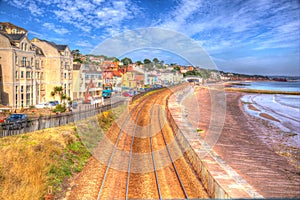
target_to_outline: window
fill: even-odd
[[[22,66],[25,67],[26,67],[26,57],[22,57]]]
[[[15,64],[18,64],[18,57],[15,53]]]
[[[15,78],[18,79],[18,71],[15,71]]]
[[[27,93],[26,96],[26,106],[30,105],[30,93]]]
[[[24,92],[24,86],[21,86],[21,93]]]
[[[26,73],[26,78],[30,78],[30,72],[28,70]]]
[[[30,86],[26,86],[26,93],[30,93]]]
[[[15,87],[15,92],[18,93],[18,86]],[[17,98],[16,97],[16,99],[17,99]]]
[[[20,78],[24,78],[24,71],[21,71]]]
[[[65,72],[64,74],[64,78],[66,79],[66,75],[67,76]]]
[[[27,51],[27,42],[24,47],[24,51]]]

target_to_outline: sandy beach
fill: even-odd
[[[224,125],[214,149],[219,155],[224,160],[263,196],[269,198],[275,197],[279,198],[286,197],[300,197],[299,189],[300,185],[300,169],[296,162],[299,162],[299,148],[292,148],[284,142],[291,136],[283,133],[281,129],[269,121],[251,115],[246,112],[244,103],[241,100],[245,93],[233,91],[235,92],[226,92],[226,108],[225,121]],[[204,138],[207,137],[211,113],[211,100],[209,90],[198,87],[195,87],[194,97],[188,98],[183,102],[189,119],[195,127],[202,131],[198,133]],[[269,120],[277,120],[266,113],[261,117],[269,118]],[[250,106],[249,109],[257,109],[253,106]]]

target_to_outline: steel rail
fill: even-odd
[[[152,106],[150,113],[149,124],[148,128],[148,132],[150,136],[150,145],[152,160],[153,166],[156,182],[159,198],[161,200],[162,200],[162,196],[159,183],[158,178],[157,170],[155,161],[153,148],[152,141],[152,133],[150,133],[151,119],[151,117],[153,113],[153,108]],[[155,105],[156,100],[154,103]]]
[[[106,169],[105,172],[100,188],[98,193],[97,200],[101,200],[100,199],[104,186],[108,173],[109,170],[114,156],[115,150],[116,152],[117,146],[118,144],[120,139],[123,132],[123,129],[126,123],[130,117],[130,114],[136,111],[140,105],[146,101],[146,98],[139,102],[139,104],[133,109],[135,110],[131,110],[131,111],[126,118],[122,124],[116,143],[115,142],[113,150],[112,152]]]
[[[134,129],[132,135],[132,139],[130,149],[130,156],[128,162],[128,167],[127,174],[128,172],[126,183],[126,193],[125,198],[126,200],[128,199],[129,185],[130,176],[131,168],[131,167],[132,151],[133,147],[135,132],[136,132],[137,122],[136,122],[134,127]],[[140,109],[137,114],[136,119],[136,121],[137,121],[142,110],[143,109]]]
[[[185,198],[185,199],[189,199],[188,196],[188,195],[181,179],[177,169],[175,165],[174,161],[171,154],[167,143],[165,138],[164,133],[161,122],[160,117],[160,111],[159,109],[158,116],[160,128],[163,138],[167,151],[173,166],[175,172],[178,180],[180,183],[180,185],[183,191]]]

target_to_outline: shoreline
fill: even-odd
[[[226,117],[222,132],[216,144],[213,148],[216,152],[250,184],[260,193],[266,198],[283,197],[295,197],[300,195],[296,188],[299,188],[300,174],[300,168],[295,161],[295,157],[290,154],[289,150],[284,147],[283,140],[291,136],[283,134],[281,130],[269,122],[250,115],[245,111],[243,102],[240,99],[248,93],[237,91],[226,91]],[[189,98],[184,104],[189,117],[189,120],[203,132],[199,133],[204,139],[210,134],[208,133],[211,113],[211,100],[208,90],[200,87],[195,87],[195,95],[198,101],[200,120],[195,119],[199,116],[195,111],[195,103]],[[270,136],[278,133],[277,141]]]

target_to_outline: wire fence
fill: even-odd
[[[103,112],[122,105],[127,101],[122,100],[117,102],[102,106],[98,104],[88,106],[83,109],[80,107],[72,112],[56,114],[51,115],[47,116],[43,116],[32,118],[28,121],[22,122],[16,126],[16,123],[4,123],[0,129],[0,137],[4,137],[14,135],[16,135],[39,130],[49,128],[60,126],[81,120],[90,117],[94,116]]]

